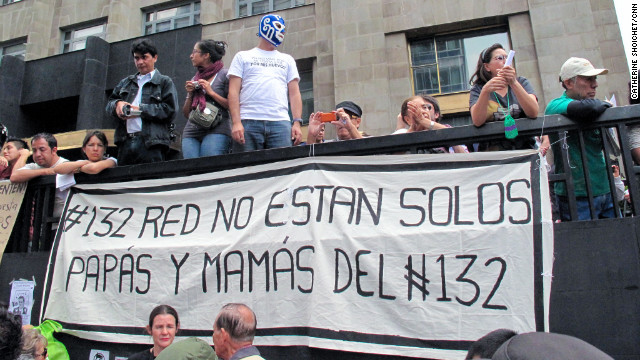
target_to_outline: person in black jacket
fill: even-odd
[[[171,139],[172,122],[175,116],[177,100],[177,91],[171,78],[162,74],[154,67],[158,57],[156,48],[149,39],[140,39],[133,42],[131,50],[138,73],[127,77],[120,81],[109,98],[105,111],[117,121],[115,136],[115,142],[118,147],[118,159],[119,165],[128,165],[164,161]]]

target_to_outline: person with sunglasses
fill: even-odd
[[[475,126],[479,127],[488,122],[505,121],[505,139],[480,143],[479,151],[491,151],[525,149],[532,149],[536,146],[534,137],[514,137],[518,130],[512,122],[513,119],[524,118],[536,118],[539,110],[537,97],[533,88],[527,79],[517,75],[513,66],[506,66],[507,52],[501,44],[496,43],[484,50],[479,57],[476,70],[470,80],[471,87],[469,103],[472,121]],[[548,140],[545,135],[540,148],[548,148]]]
[[[23,329],[22,340],[22,350],[20,355],[17,360],[43,360],[47,359],[47,348],[48,342],[46,338],[40,333],[40,331],[34,328]]]

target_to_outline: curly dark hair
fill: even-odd
[[[0,359],[12,360],[16,359],[20,355],[22,342],[22,327],[20,315],[14,315],[8,311],[6,304],[0,304]]]

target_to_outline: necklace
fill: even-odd
[[[506,96],[507,102],[506,110],[504,110],[504,121],[505,137],[508,139],[513,139],[517,137],[518,133],[517,127],[515,121],[510,112],[509,95],[509,89],[508,87]],[[495,97],[499,107],[501,107],[500,102],[496,93],[494,92]]]

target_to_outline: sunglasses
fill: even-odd
[[[507,56],[505,55],[498,55],[493,58],[493,59],[498,61],[502,61],[507,59]]]

